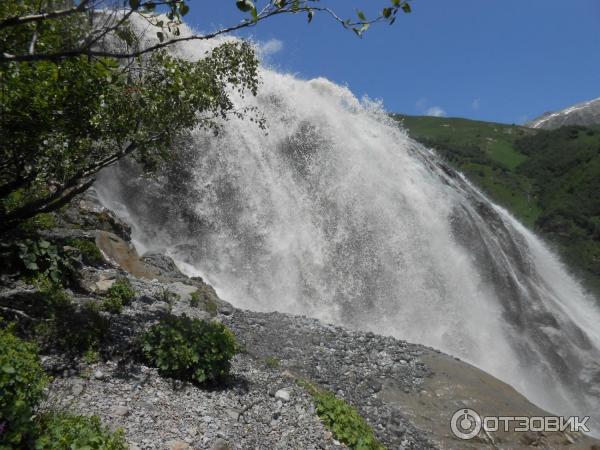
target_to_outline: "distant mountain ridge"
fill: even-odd
[[[527,127],[539,129],[555,129],[562,126],[575,125],[587,126],[600,124],[600,98],[591,100],[574,105],[557,112],[549,112],[525,124]]]

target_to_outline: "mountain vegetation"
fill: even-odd
[[[525,127],[461,119],[394,115],[406,127],[410,135],[424,144],[435,149],[450,165],[463,173],[497,203],[507,208],[523,223],[538,233],[556,248],[564,260],[592,291],[600,293],[600,194],[600,127],[567,126],[552,130],[536,130]]]

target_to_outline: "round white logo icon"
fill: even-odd
[[[477,435],[480,431],[482,426],[482,420],[479,414],[475,411],[471,409],[465,408],[466,409],[461,409],[455,412],[451,419],[451,430],[456,437],[466,440],[471,439]]]

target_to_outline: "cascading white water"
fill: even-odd
[[[460,357],[510,383],[537,404],[557,413],[600,416],[599,399],[600,311],[544,245],[502,209],[494,205],[456,173],[443,166],[431,152],[416,143],[373,102],[357,100],[349,90],[321,78],[307,81],[264,68],[261,72],[262,84],[258,97],[237,100],[241,106],[256,105],[267,120],[268,134],[249,121],[232,118],[218,137],[198,129],[182,147],[183,163],[152,185],[131,177],[132,168],[123,166],[104,172],[97,186],[105,205],[127,217],[139,250],[165,250],[190,274],[205,276],[223,298],[242,308],[296,313],[429,345]],[[199,58],[207,48],[190,42],[174,50],[185,57]]]

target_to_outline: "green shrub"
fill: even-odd
[[[89,364],[93,364],[99,361],[100,359],[100,355],[98,351],[91,348],[90,347],[83,355],[83,359],[85,363]]]
[[[35,328],[37,336],[44,348],[55,349],[74,355],[81,355],[90,350],[95,351],[100,347],[102,342],[108,335],[109,323],[107,319],[100,314],[97,307],[87,304],[78,308],[72,304],[64,308],[55,311],[51,320],[42,323]]]
[[[200,305],[201,295],[199,291],[198,290],[194,292],[193,292],[190,297],[190,306],[193,307],[197,307]]]
[[[302,381],[298,383],[305,388],[312,396],[315,403],[317,413],[327,428],[330,429],[336,439],[344,443],[350,448],[354,450],[385,450],[385,448],[375,437],[372,429],[365,420],[361,417],[356,409],[343,400],[335,396],[332,392],[320,390],[309,383]]]
[[[230,361],[237,351],[238,347],[233,334],[226,326],[220,323],[207,322],[185,316],[178,317],[173,315],[168,315],[160,323],[153,326],[142,337],[143,353],[150,363],[159,369],[163,375],[178,379],[193,381],[200,383],[221,381],[228,375],[230,368]]]
[[[109,297],[104,299],[101,305],[101,309],[112,314],[120,314],[123,308],[123,304],[121,299],[117,297]]]
[[[215,316],[218,310],[218,306],[217,303],[200,290],[197,290],[191,294],[190,299],[190,306],[194,307],[198,307],[202,302],[205,310]]]
[[[280,364],[280,360],[277,358],[272,356],[268,356],[265,358],[265,362],[266,366],[273,369],[279,367]]]
[[[218,307],[217,303],[213,300],[205,297],[205,305],[206,311],[214,315],[216,315],[217,311],[218,311]]]
[[[103,264],[104,260],[101,252],[94,242],[89,240],[81,239],[73,239],[68,242],[69,245],[79,250],[82,256],[82,259],[84,263],[94,266]]]
[[[6,329],[0,329],[0,426],[3,430],[0,434],[0,448],[7,448],[23,446],[27,440],[31,439],[35,427],[32,421],[33,411],[35,406],[41,398],[48,380],[41,366],[35,345],[17,338],[10,327]]]
[[[174,303],[180,300],[180,295],[175,292],[172,291],[165,287],[161,287],[159,291],[157,293],[157,298],[159,301],[163,301],[169,304],[170,307],[172,307]]]
[[[110,313],[115,314],[121,313],[124,305],[129,305],[135,297],[136,293],[128,279],[123,278],[118,280],[108,289],[106,298],[102,303],[102,309]]]
[[[98,417],[75,416],[62,413],[52,413],[42,417],[40,421],[41,428],[41,432],[35,443],[35,450],[42,450],[84,449],[111,450],[126,450],[128,447],[124,438],[123,431],[119,429],[115,432],[111,432],[109,428],[102,425]]]
[[[130,282],[127,278],[122,278],[118,280],[108,289],[107,294],[110,297],[117,298],[121,300],[123,305],[127,305],[136,297],[136,293],[132,286]]]
[[[43,239],[24,239],[26,240],[16,241],[16,246],[18,249],[18,255],[27,274],[42,274],[50,278],[55,283],[59,283],[62,275],[62,269],[64,265],[61,257],[58,252],[57,247],[53,244]]]

